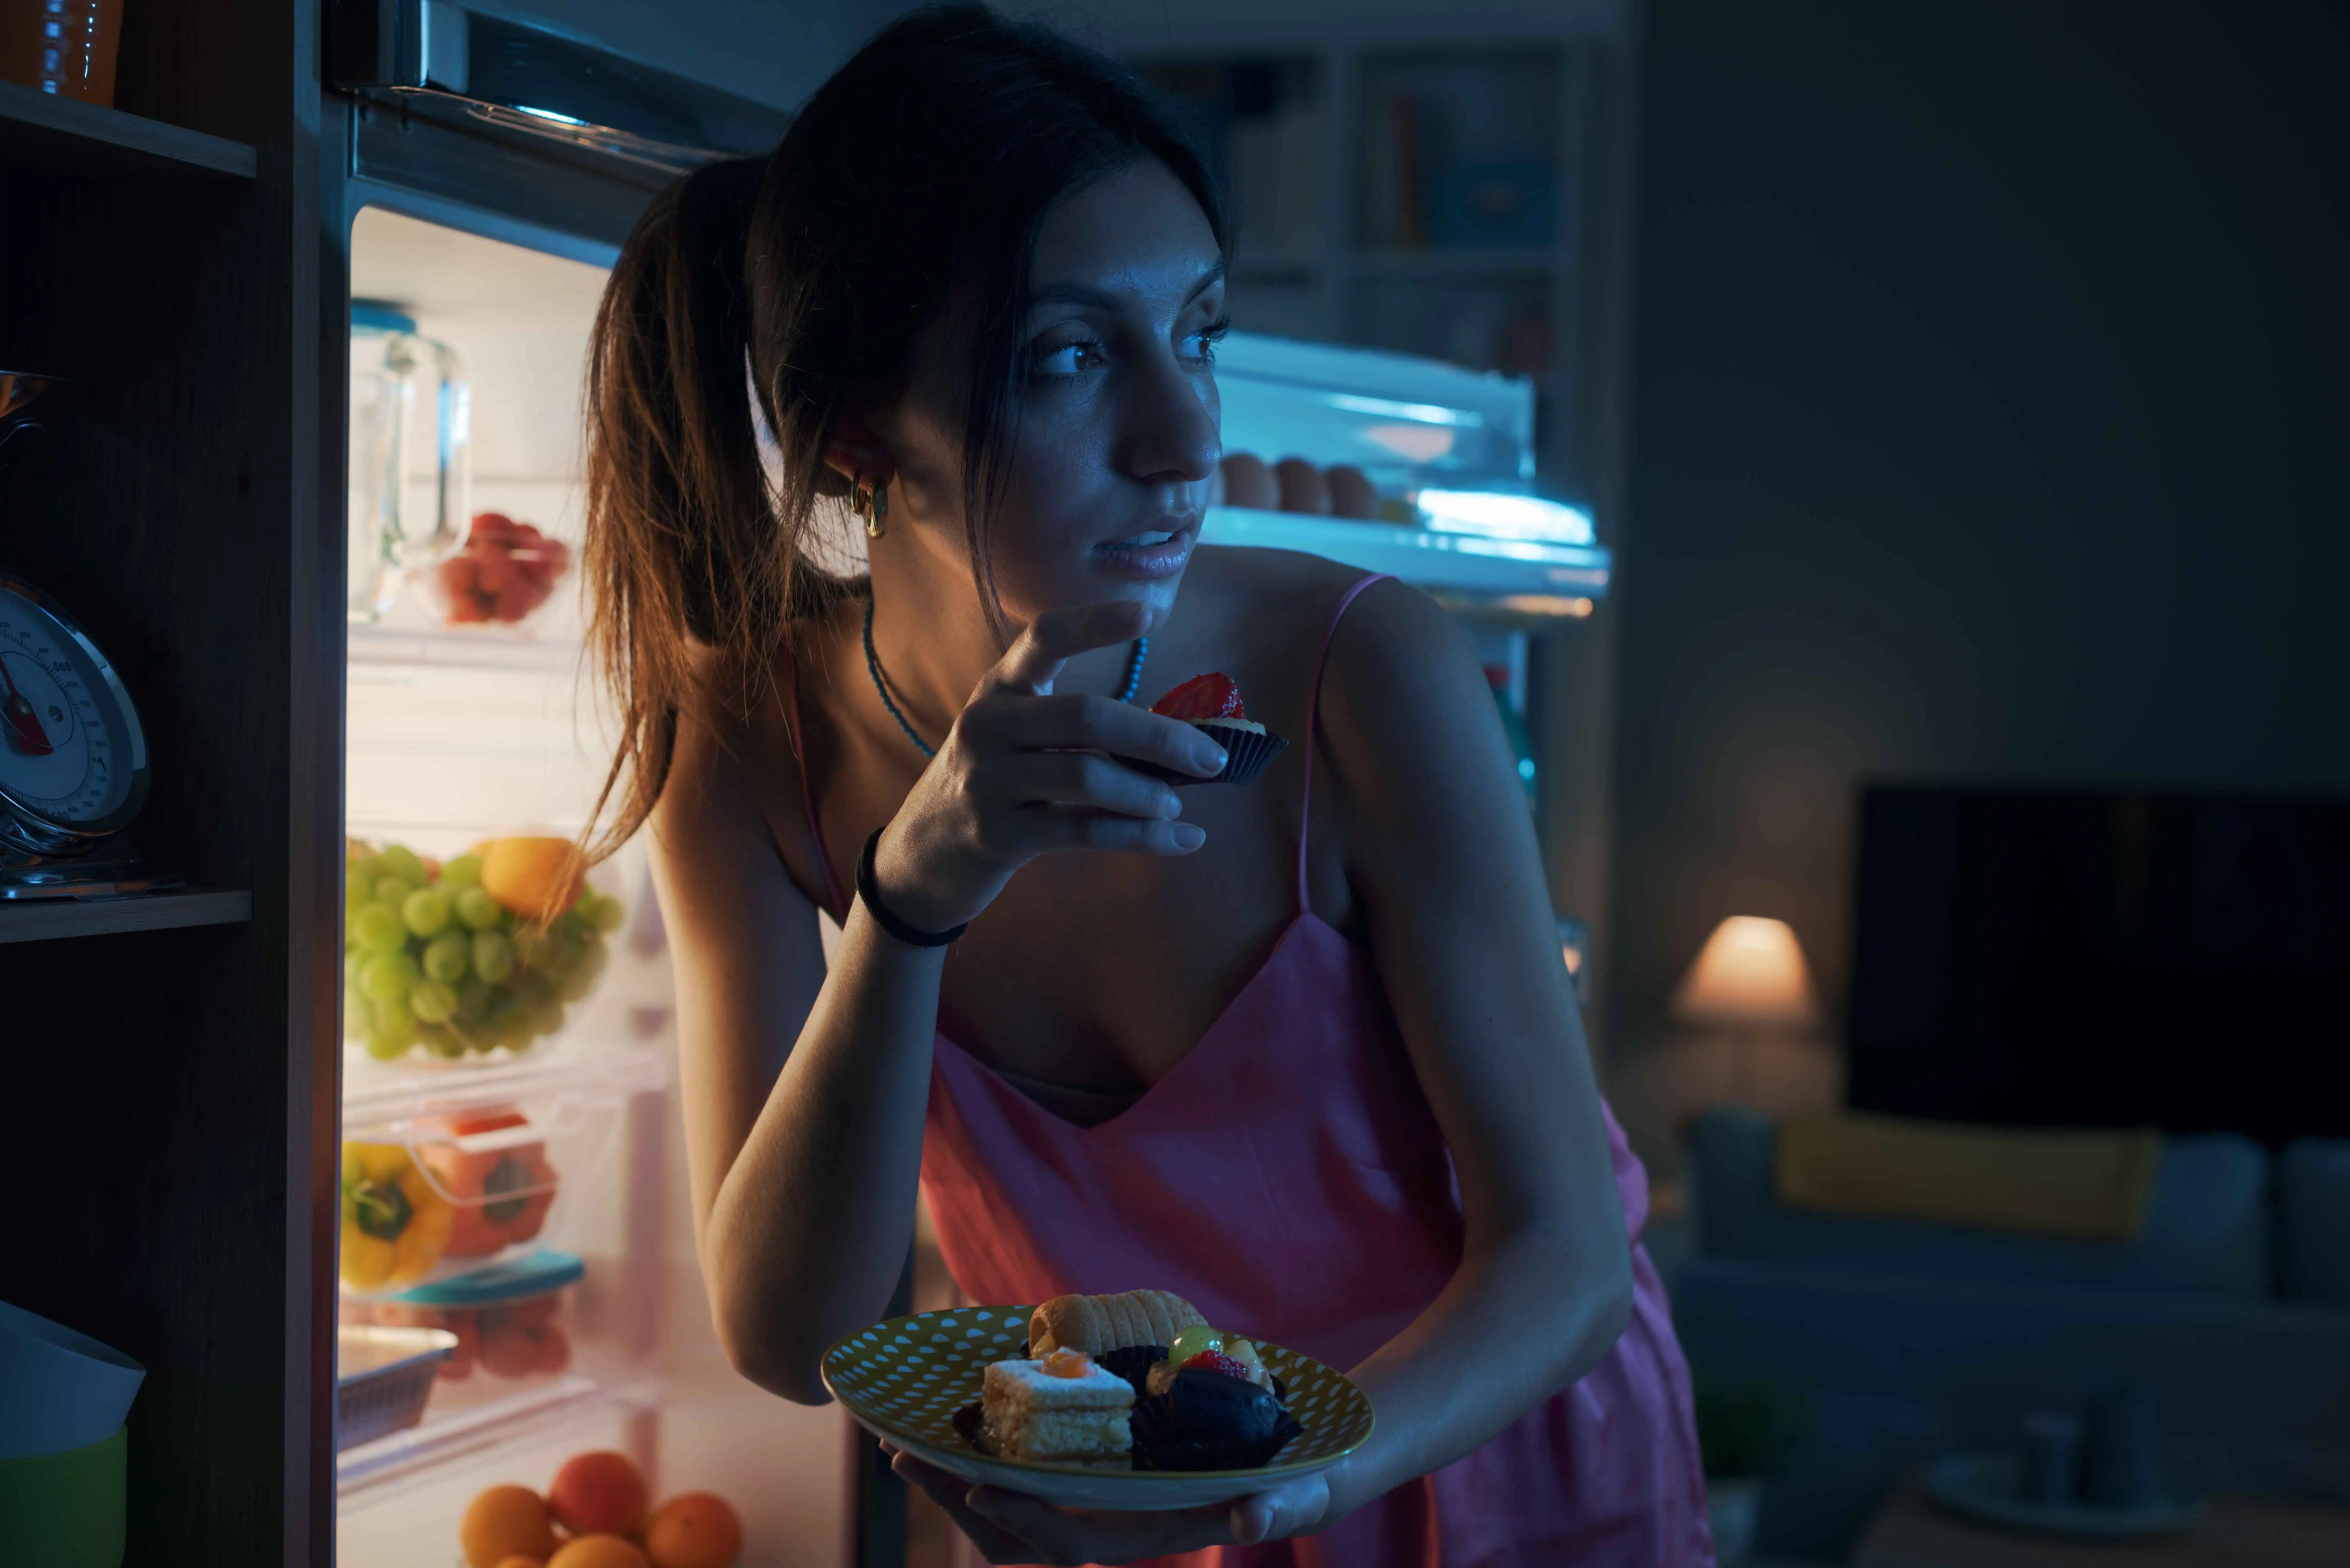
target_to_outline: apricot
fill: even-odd
[[[460,1526],[460,1541],[469,1568],[497,1568],[511,1557],[545,1559],[555,1553],[556,1541],[546,1503],[530,1489],[510,1484],[493,1487],[477,1495],[467,1507]]]
[[[539,1559],[518,1555],[504,1558],[495,1568],[545,1568],[544,1563]]]
[[[560,1468],[547,1495],[547,1508],[554,1520],[576,1536],[588,1537],[601,1533],[632,1538],[645,1528],[650,1504],[647,1484],[635,1464],[624,1454],[608,1449],[575,1455]]]
[[[546,1563],[545,1568],[650,1568],[648,1560],[642,1552],[627,1539],[615,1534],[597,1533],[579,1537],[563,1545]]]
[[[500,906],[526,919],[551,919],[571,909],[584,888],[584,866],[571,840],[548,836],[519,836],[491,840],[481,848],[482,867],[481,886]]]
[[[644,1534],[645,1548],[654,1568],[733,1568],[742,1552],[743,1530],[735,1511],[722,1498],[708,1492],[688,1492],[666,1501],[654,1513]]]

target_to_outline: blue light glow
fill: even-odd
[[[1347,393],[1330,392],[1324,395],[1326,405],[1344,410],[1412,421],[1419,423],[1460,427],[1480,427],[1484,423],[1482,414],[1472,410],[1454,409],[1432,404],[1408,402]]]
[[[1493,539],[1591,545],[1596,538],[1592,518],[1580,509],[1535,497],[1496,493],[1428,489],[1419,491],[1415,499],[1430,530],[1450,534],[1476,535]]]

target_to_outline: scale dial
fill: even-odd
[[[149,772],[143,732],[133,706],[107,659],[62,607],[21,580],[0,573],[0,844],[46,856],[73,854],[129,826],[145,799]]]

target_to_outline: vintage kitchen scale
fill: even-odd
[[[116,896],[178,885],[180,878],[160,877],[140,864],[126,831],[147,798],[149,777],[146,741],[136,709],[108,658],[61,605],[0,566],[0,900]],[[55,379],[0,369],[0,466],[41,433],[34,407],[58,387]]]

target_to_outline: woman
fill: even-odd
[[[983,1302],[1159,1286],[1227,1324],[1350,1368],[1379,1412],[1374,1440],[1327,1473],[1188,1514],[1066,1512],[896,1459],[993,1562],[1410,1564],[1710,1562],[1685,1371],[1638,1235],[1646,1185],[1595,1090],[1516,780],[1482,679],[1448,620],[1416,592],[1301,555],[1194,547],[1220,441],[1212,361],[1231,232],[1200,157],[1128,72],[1050,35],[956,6],[893,24],[814,96],[772,158],[705,170],[657,202],[626,246],[600,311],[591,382],[590,546],[599,649],[627,708],[609,845],[650,821],[657,886],[675,946],[688,1139],[701,1253],[719,1337],[743,1373],[789,1399],[821,1402],[821,1351],[885,1312],[908,1248],[920,1185],[961,1289]],[[1176,791],[1133,763],[1211,777],[1223,761],[1211,741],[1142,704],[1205,670],[1227,671],[1291,750],[1255,784]],[[869,522],[869,580],[822,570],[817,521],[845,494]],[[842,926],[827,969],[816,913]],[[760,420],[780,461],[762,471]]]

